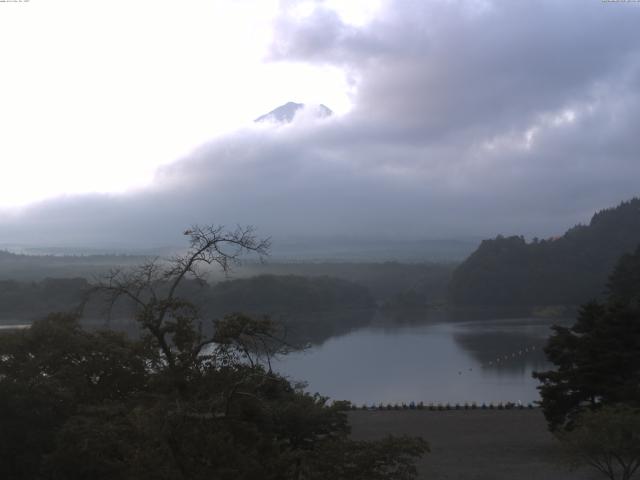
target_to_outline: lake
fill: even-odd
[[[479,319],[475,315],[453,321],[444,313],[426,316],[414,315],[405,323],[390,318],[379,312],[372,318],[363,319],[362,324],[371,323],[367,326],[339,334],[340,328],[333,329],[333,336],[305,350],[279,357],[274,364],[275,369],[293,381],[303,381],[308,383],[307,391],[317,392],[334,400],[349,400],[358,405],[421,402],[435,404],[521,402],[525,404],[538,400],[537,381],[532,378],[532,371],[549,369],[551,365],[546,361],[543,351],[552,323],[571,324],[573,320],[531,318]],[[321,317],[313,318],[312,323],[336,325],[336,320]],[[29,326],[16,323],[0,326],[0,330],[10,330]],[[354,322],[353,318],[343,315],[342,319]]]
[[[0,325],[0,331],[7,331],[20,330],[30,328],[30,324],[24,324],[12,323],[10,324],[4,324]]]
[[[554,323],[566,324],[567,321],[532,318],[513,318],[402,325],[390,326],[383,321],[376,325],[359,329],[327,340],[302,352],[291,353],[278,359],[274,368],[294,381],[304,381],[308,383],[307,391],[318,392],[335,400],[350,400],[358,405],[403,402],[446,403],[521,402],[525,404],[538,400],[537,381],[532,378],[531,372],[550,368],[542,350],[551,331],[550,326]]]

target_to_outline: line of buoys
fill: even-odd
[[[434,411],[457,410],[521,410],[538,408],[532,403],[524,404],[521,402],[501,402],[495,403],[491,402],[487,403],[465,402],[464,404],[456,403],[430,403],[426,404],[422,401],[417,403],[413,402],[392,403],[383,404],[383,403],[367,405],[368,404],[357,405],[349,402],[348,408],[352,410],[366,410],[379,411],[402,410],[423,410]]]
[[[481,363],[479,368],[484,368],[504,365],[507,361],[519,358],[526,354],[536,352],[536,345],[531,345],[512,352],[508,354],[501,355],[494,359],[486,363]],[[458,370],[458,375],[461,376],[464,374],[463,370]],[[468,373],[473,371],[473,367],[467,369]]]
[[[483,368],[488,367],[497,366],[506,362],[512,359],[516,359],[526,354],[536,352],[536,346],[532,345],[510,353],[509,354],[501,355],[490,361],[486,363],[482,363],[480,366]]]

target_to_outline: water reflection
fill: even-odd
[[[548,368],[542,349],[554,321],[528,318],[521,319],[481,320],[448,322],[445,314],[431,315],[426,324],[415,320],[399,324],[387,316],[377,315],[369,326],[329,340],[304,352],[293,353],[279,361],[277,368],[294,380],[307,380],[310,391],[317,391],[334,399],[347,399],[359,404],[407,402],[414,401],[453,403],[510,401],[527,403],[538,399],[537,383],[531,376],[531,372]]]
[[[471,355],[483,369],[494,369],[498,374],[523,375],[528,371],[544,369],[548,366],[543,350],[550,332],[550,323],[539,324],[539,320],[531,319],[495,322],[469,323],[459,325],[453,335],[455,342]]]
[[[286,336],[285,340],[292,345],[301,347],[307,345],[320,346],[329,339],[342,336],[372,324],[375,313],[374,309],[353,309],[336,311],[303,313],[281,312],[272,312],[268,315],[279,324],[283,326]]]
[[[14,323],[12,324],[8,324],[0,325],[0,331],[9,331],[22,330],[30,328],[30,324]]]

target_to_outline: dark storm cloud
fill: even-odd
[[[580,1],[501,2],[497,1],[388,2],[376,20],[362,28],[346,24],[320,3],[307,19],[291,17],[286,1],[277,21],[270,60],[337,65],[357,84],[353,110],[347,115],[315,120],[303,116],[287,126],[253,126],[211,142],[159,172],[152,188],[123,196],[80,196],[46,202],[29,208],[23,215],[2,222],[4,242],[23,240],[35,233],[41,244],[63,242],[71,238],[77,244],[100,241],[162,245],[179,241],[179,232],[190,223],[254,224],[265,234],[416,236],[488,235],[518,233],[545,235],[559,233],[577,221],[587,221],[592,212],[640,193],[640,141],[637,134],[640,117],[640,15],[639,5]]]
[[[335,14],[318,7],[314,15],[301,21],[283,15],[278,22],[278,35],[273,41],[272,56],[277,59],[334,63],[349,69],[360,82],[356,112],[375,121],[388,121],[389,133],[412,134],[422,141],[439,140],[444,136],[473,133],[484,135],[526,125],[538,114],[582,99],[597,82],[611,82],[610,76],[626,66],[638,48],[638,8],[624,9],[598,2],[569,0],[564,2],[551,1],[529,2],[467,2],[455,1],[389,2],[376,21],[360,30],[341,23]]]

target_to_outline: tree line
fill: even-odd
[[[210,284],[189,279],[185,280],[180,287],[181,295],[206,310],[208,314],[223,314],[239,310],[263,313],[282,311],[295,312],[328,311],[340,309],[364,309],[373,307],[374,303],[369,291],[364,287],[342,279],[326,277],[306,277],[294,275],[260,275],[252,278],[231,280]],[[91,286],[89,281],[83,278],[48,278],[38,282],[23,282],[12,280],[0,280],[0,319],[29,319],[41,317],[52,311],[70,311],[76,309],[83,301]]]
[[[640,199],[635,198],[614,208],[603,210],[595,214],[588,225],[577,225],[560,237],[545,239],[534,239],[528,243],[522,236],[500,237],[483,241],[477,250],[454,271],[449,288],[449,300],[456,305],[483,306],[518,306],[579,305],[593,298],[603,298],[607,277],[621,255],[632,252],[640,242]]]

